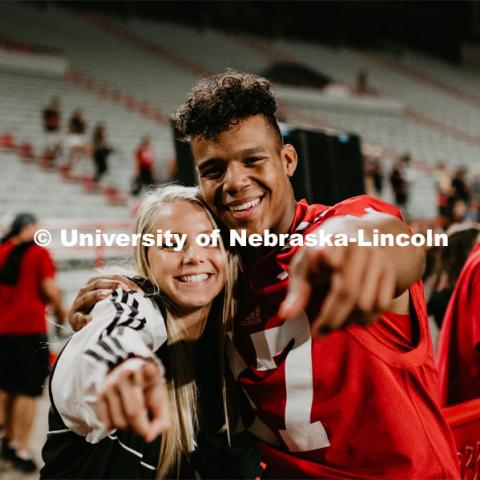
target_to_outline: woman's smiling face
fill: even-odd
[[[176,202],[164,204],[157,216],[155,230],[150,233],[156,234],[156,230],[169,231],[173,233],[186,234],[186,240],[182,249],[178,251],[171,247],[150,247],[147,253],[148,262],[153,276],[162,292],[175,304],[181,314],[191,313],[197,310],[209,307],[214,298],[219,294],[225,285],[226,279],[226,260],[225,255],[218,246],[201,247],[197,245],[196,239],[199,234],[204,233],[211,234],[213,227],[206,213],[202,207],[186,201],[176,201]]]

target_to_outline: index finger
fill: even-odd
[[[279,310],[279,315],[283,318],[292,317],[298,314],[307,307],[312,295],[313,287],[321,284],[327,280],[328,276],[327,270],[336,268],[344,254],[342,250],[336,249],[332,250],[328,250],[321,248],[313,248],[307,247],[297,253],[292,262],[290,270],[290,277],[287,295]]]
[[[308,303],[311,293],[312,288],[308,280],[308,270],[309,264],[306,252],[299,252],[297,257],[293,259],[289,274],[289,281],[287,295],[281,305],[278,313],[281,318],[285,318],[294,316],[304,309]]]
[[[159,383],[146,395],[146,402],[147,408],[150,416],[151,422],[150,422],[148,435],[145,437],[147,441],[152,441],[165,431],[170,427],[170,414],[168,398],[166,386],[162,383]]]
[[[145,439],[149,432],[149,424],[150,424],[145,406],[143,390],[140,383],[137,381],[127,381],[125,382],[120,382],[117,388],[120,394],[123,409],[129,427]]]

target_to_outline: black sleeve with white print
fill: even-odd
[[[97,443],[112,432],[104,429],[97,416],[95,407],[99,391],[109,371],[124,360],[135,357],[152,359],[163,369],[154,353],[167,339],[165,321],[156,303],[137,292],[117,289],[107,298],[96,304],[92,312],[92,321],[72,337],[62,353],[56,366],[51,382],[53,401],[67,428],[84,437],[89,443]],[[144,363],[138,360],[138,369]]]

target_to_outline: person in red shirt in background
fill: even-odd
[[[439,372],[441,404],[447,406],[463,402],[480,396],[480,243],[477,243],[471,252],[460,274],[446,311],[439,339],[439,350],[437,362]],[[480,235],[476,241],[480,242]]]
[[[16,216],[9,231],[0,244],[0,427],[5,429],[1,453],[3,458],[11,461],[15,467],[26,472],[34,471],[36,466],[31,457],[29,442],[35,413],[36,397],[41,396],[44,382],[49,372],[49,356],[45,305],[50,304],[59,323],[64,323],[65,311],[62,305],[60,293],[55,281],[55,267],[49,252],[44,248],[35,244],[33,240],[37,227],[37,220],[32,214],[24,213]]]
[[[149,136],[142,137],[142,139],[135,153],[136,163],[136,175],[132,189],[132,195],[137,195],[141,192],[142,188],[155,184],[154,176],[153,172],[154,168],[153,149],[152,151],[151,140]]]

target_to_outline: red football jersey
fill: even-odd
[[[439,341],[439,350],[437,362],[439,372],[441,405],[447,406],[480,397],[480,253],[480,244],[476,244],[464,266],[458,279],[444,318]]]
[[[42,279],[55,276],[55,266],[47,249],[33,244],[25,253],[22,259],[17,283],[14,286],[0,283],[0,335],[19,335],[43,333],[47,333],[46,314],[45,310],[46,302],[42,295],[41,286]],[[0,265],[4,264],[14,245],[10,240],[0,246]]]
[[[380,320],[370,327],[353,325],[320,338],[311,338],[309,313],[283,321],[276,314],[287,290],[289,264],[298,247],[285,247],[271,250],[247,270],[250,297],[240,307],[240,315],[235,327],[231,363],[234,374],[255,411],[255,421],[247,428],[258,438],[267,466],[267,476],[271,478],[459,478],[453,436],[440,411],[437,401],[437,376],[434,364],[422,283],[418,282],[409,289],[414,316],[385,313]],[[326,220],[335,216],[352,215],[361,216],[373,210],[401,217],[397,209],[379,200],[361,195],[330,207],[299,202],[290,232],[310,233]]]

